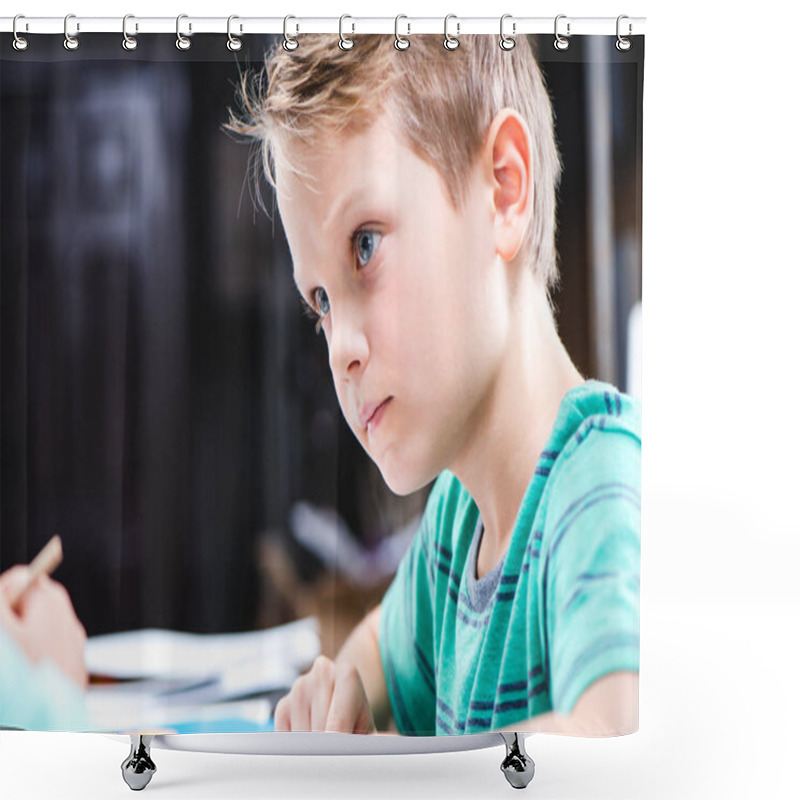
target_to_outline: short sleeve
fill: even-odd
[[[406,554],[401,561],[395,576],[381,603],[379,634],[379,648],[393,714],[399,733],[407,735],[436,735],[435,711],[436,695],[434,645],[434,613],[430,554],[433,543],[431,524],[432,509],[435,499],[432,491],[419,527]]]
[[[570,457],[570,463],[559,477],[559,485],[566,497],[548,523],[543,548],[545,577],[546,639],[553,711],[569,713],[585,690],[603,676],[618,671],[639,671],[640,507],[640,442],[637,437],[616,431],[593,430]]]
[[[83,692],[59,670],[53,662],[44,659],[33,665],[18,645],[11,634],[0,626],[0,726],[36,731],[60,731],[77,732],[90,730],[89,720]]]

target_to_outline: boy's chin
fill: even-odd
[[[428,485],[436,476],[413,474],[409,472],[401,473],[386,469],[379,463],[375,462],[380,470],[385,483],[392,492],[397,496],[404,497],[412,494]]]

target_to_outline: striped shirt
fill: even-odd
[[[446,470],[435,480],[419,528],[381,604],[379,647],[393,713],[399,732],[410,736],[484,732],[514,724],[548,711],[568,713],[588,686],[610,672],[639,669],[639,618],[641,417],[639,403],[604,382],[588,381],[564,395],[552,432],[527,487],[504,558],[491,572],[477,580],[475,567],[482,526],[477,505],[454,475]]]

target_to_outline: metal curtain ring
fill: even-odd
[[[241,39],[232,36],[231,29],[231,22],[235,19],[240,19],[235,14],[228,17],[227,30],[228,40],[226,45],[230,52],[235,52],[241,49],[242,45]],[[241,26],[240,31],[241,33]]]
[[[354,41],[348,38],[343,35],[343,23],[345,19],[352,19],[351,15],[345,14],[340,17],[339,24],[339,38],[340,36],[339,46],[342,51],[352,49],[354,45]],[[353,33],[355,30],[355,26],[353,23]]]
[[[15,50],[20,51],[26,50],[28,46],[28,41],[17,33],[17,24],[19,19],[25,19],[24,15],[19,14],[14,17],[12,27],[14,40],[13,41],[13,46]],[[26,24],[26,31],[27,29],[27,22]]]
[[[287,51],[291,52],[297,49],[298,43],[297,39],[289,35],[287,29],[288,21],[296,19],[294,16],[288,15],[284,17],[283,30],[284,39],[283,44],[283,48]]]
[[[619,51],[624,52],[628,51],[631,47],[631,40],[622,36],[620,32],[620,24],[623,19],[630,19],[625,15],[620,15],[617,19],[616,29],[617,37],[616,47]],[[630,35],[633,27],[628,22],[628,34]]]
[[[456,26],[456,37],[451,36],[448,32],[448,23],[451,18],[456,18],[457,14],[449,14],[445,17],[444,26],[444,37],[443,46],[450,51],[457,49],[460,43],[457,37],[460,32],[460,22],[457,21]]]
[[[138,43],[137,38],[127,35],[127,20],[136,18],[131,14],[124,15],[122,26],[123,39],[121,44],[124,49],[128,51],[136,50]],[[135,26],[135,30],[138,31],[138,22]]]
[[[79,46],[79,42],[77,38],[69,35],[68,28],[68,23],[71,18],[76,18],[76,14],[66,14],[64,22],[64,35],[65,37],[63,45],[65,49],[72,51],[76,50]],[[79,30],[79,24],[77,24],[76,30]]]
[[[410,39],[399,36],[399,19],[407,19],[407,15],[398,15],[395,19],[395,41],[394,46],[399,51],[407,50],[410,45]],[[410,23],[407,24],[409,35],[410,33]]]
[[[176,47],[180,50],[184,51],[189,49],[191,46],[191,40],[181,34],[180,27],[181,19],[188,18],[188,14],[179,14],[176,20],[176,33],[177,37],[176,42]],[[191,22],[189,25],[189,30],[191,33]]]
[[[516,26],[515,22],[512,22],[512,36],[505,35],[503,29],[505,19],[513,17],[511,14],[505,14],[501,17],[500,24],[500,39],[499,44],[500,48],[506,51],[513,49],[515,45],[515,41],[513,36],[516,32]]]
[[[568,38],[571,34],[571,27],[570,22],[567,22],[567,37],[562,36],[559,32],[558,28],[559,20],[568,18],[564,14],[560,14],[555,17],[554,31],[555,35],[554,48],[560,51],[564,51],[568,49],[570,43]]]

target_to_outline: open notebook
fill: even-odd
[[[91,723],[97,729],[120,731],[130,728],[160,726],[169,731],[185,733],[227,729],[239,731],[272,729],[271,716],[275,701],[290,688],[293,682],[313,661],[320,649],[316,619],[307,618],[266,630],[231,634],[193,634],[162,629],[144,629],[91,637],[86,644],[86,661],[90,676],[87,700]]]

